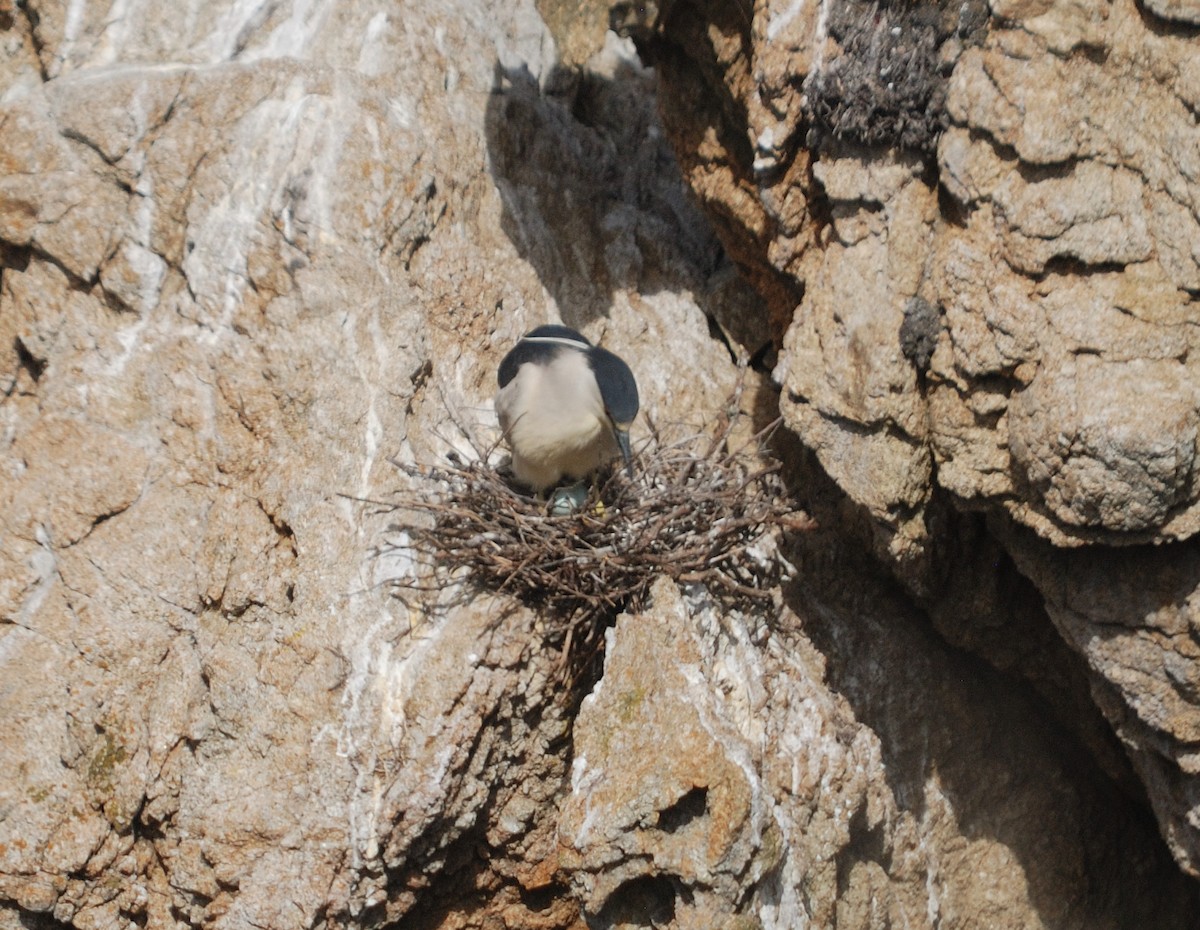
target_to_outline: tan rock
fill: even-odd
[[[936,606],[957,570],[956,535],[982,511],[999,526],[1012,519],[1058,548],[1180,543],[1200,530],[1194,317],[1200,282],[1200,134],[1195,117],[1200,81],[1193,38],[1164,21],[1190,22],[1187,6],[1020,1],[994,4],[979,18],[964,4],[935,23],[919,14],[843,5],[760,4],[738,62],[687,42],[684,30],[667,28],[664,42],[679,49],[660,85],[673,142],[734,257],[747,268],[785,330],[778,367],[785,421],[871,525],[868,535],[908,588]],[[1130,751],[1181,866],[1196,874],[1200,862],[1187,712],[1197,702],[1171,682],[1190,679],[1191,659],[1157,636],[1117,644],[1100,659],[1108,622],[1093,614],[1078,621],[1090,633],[1065,636],[1091,666],[1096,702]],[[724,122],[698,117],[684,86],[715,76],[736,107],[723,109]],[[1133,707],[1169,705],[1178,727],[1162,738]],[[1033,564],[1026,535],[1003,535],[1019,565]],[[960,637],[1004,664],[991,637],[967,630]],[[798,298],[793,313],[781,311],[773,270]],[[937,65],[919,86],[922,43],[933,43]],[[933,156],[912,128],[944,126]],[[889,84],[879,77],[906,54],[914,67]],[[1174,547],[1156,550],[1163,566],[1177,563]],[[731,140],[755,140],[753,161]],[[868,890],[877,880],[868,869],[855,879]],[[699,126],[723,129],[701,145]],[[1134,675],[1116,657],[1127,648]],[[1132,606],[1126,623],[1144,623]],[[1159,747],[1152,765],[1143,746]],[[1062,631],[1061,611],[1048,614]]]
[[[985,693],[993,684],[954,676],[949,653],[934,648],[883,599],[873,601],[877,616],[818,632],[820,612],[861,598],[818,570],[797,605],[805,621],[785,609],[768,641],[759,641],[739,616],[721,618],[665,582],[655,586],[653,607],[643,614],[622,616],[610,632],[604,678],[584,703],[575,726],[571,787],[562,809],[559,862],[570,863],[585,915],[593,922],[630,923],[642,919],[676,927],[847,926],[967,924],[981,918],[998,928],[1078,921],[1119,913],[1126,919],[1176,919],[1131,888],[1099,907],[1071,889],[1106,843],[1066,797],[1077,797],[1087,808],[1112,788],[1070,781],[1047,734],[1020,734],[1024,703],[1014,700],[997,719]],[[892,676],[842,676],[836,669],[848,651],[897,671]],[[1153,862],[1157,841],[1134,830],[1123,852]],[[971,728],[979,713],[993,715],[989,725]]]
[[[942,202],[924,161],[799,151],[806,125],[787,56],[760,55],[752,43],[784,42],[812,69],[828,48],[808,49],[815,9],[772,4],[766,21],[727,3],[688,23],[690,48],[714,55],[700,77],[667,47],[656,73],[695,105],[664,114],[670,133],[690,141],[676,165],[654,112],[653,80],[626,43],[586,31],[605,11],[544,4],[553,34],[531,3],[398,9],[393,4],[0,3],[0,757],[0,922],[96,927],[398,926],[578,928],[591,917],[643,920],[669,901],[676,926],[854,926],[1068,926],[1187,927],[1195,899],[1137,811],[1011,682],[940,646],[893,589],[875,584],[838,529],[797,554],[804,582],[760,616],[721,615],[697,593],[659,586],[655,602],[612,628],[604,678],[568,693],[546,619],[504,598],[450,588],[424,604],[391,598],[389,583],[415,567],[396,519],[354,499],[388,498],[403,480],[389,460],[429,462],[498,440],[491,401],[498,358],[531,325],[561,319],[627,356],[639,374],[646,420],[678,431],[702,432],[727,415],[739,357],[767,357],[786,328],[787,417],[882,526],[877,547],[930,575],[934,463],[961,447],[956,485],[982,502],[1014,495],[987,417],[1006,423],[1013,384],[1058,397],[1029,346],[1138,364],[1180,393],[1191,343],[1189,282],[1187,138],[1156,162],[1147,144],[1095,183],[1111,195],[1101,217],[1134,215],[1127,178],[1156,178],[1142,212],[1152,254],[1138,273],[1114,268],[1063,303],[997,261],[1004,241],[995,226],[1013,153],[963,125],[957,162],[970,235],[946,293],[927,253],[950,254],[939,231]],[[1167,749],[1190,734],[1190,657],[1174,617],[1131,658],[1097,651],[1114,719],[1139,700],[1128,740],[1158,726]],[[1135,759],[1181,859],[1191,847],[1179,814],[1193,760]],[[914,369],[898,334],[916,297],[942,307],[927,371]],[[1165,410],[1104,446],[1089,415],[1077,423],[1106,468],[1146,453]],[[1163,36],[1148,67],[1181,100],[1192,81]],[[775,416],[773,392],[753,373],[742,402],[763,426]],[[1120,340],[1091,340],[1084,308],[1120,313]],[[679,166],[716,214],[724,249],[684,191]],[[1176,688],[1143,686],[1168,639]],[[1164,466],[1157,473],[1186,522],[1192,492]],[[732,270],[739,260],[768,295],[767,311]],[[981,328],[970,310],[983,293],[992,300]],[[1021,421],[1037,450],[1043,424]]]
[[[1174,509],[1186,502],[1193,481],[1198,429],[1195,387],[1183,366],[1172,360],[1133,360],[1123,363],[1106,363],[1086,354],[1047,361],[1044,370],[1010,406],[1008,443],[1017,475],[1040,493],[1041,500],[1059,522],[1130,532],[1150,530],[1168,523]],[[1155,399],[1147,406],[1127,402],[1132,395]]]

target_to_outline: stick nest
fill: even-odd
[[[562,640],[564,654],[597,653],[602,631],[621,611],[641,608],[655,579],[664,575],[682,584],[699,584],[728,605],[743,607],[769,599],[787,564],[777,550],[780,533],[813,528],[813,522],[796,508],[779,475],[780,465],[764,457],[765,440],[776,424],[754,437],[745,449],[729,450],[731,423],[716,438],[696,436],[667,445],[655,430],[638,451],[634,479],[617,470],[593,487],[583,508],[566,516],[550,514],[547,503],[516,489],[505,474],[489,464],[490,454],[477,450],[476,461],[452,454],[443,465],[429,468],[395,462],[411,482],[391,500],[372,502],[400,517],[389,529],[397,536],[377,550],[377,554],[416,558],[416,572],[388,583],[396,596],[406,600],[423,592],[439,592],[465,581],[467,588],[510,594],[538,610],[550,640]]]

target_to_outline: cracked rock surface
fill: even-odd
[[[4,924],[47,919],[78,927],[354,925],[468,913],[538,914],[565,926],[579,914],[573,899],[520,873],[554,837],[553,803],[566,767],[568,719],[556,683],[557,652],[541,643],[531,616],[502,603],[428,616],[395,602],[380,585],[406,567],[371,558],[388,521],[348,497],[386,496],[401,480],[389,457],[431,461],[459,443],[451,423],[494,443],[490,398],[498,359],[526,328],[560,317],[619,350],[663,332],[713,374],[693,381],[690,402],[711,410],[730,393],[737,373],[696,301],[753,302],[684,195],[664,141],[646,135],[653,99],[629,52],[602,58],[584,87],[567,84],[551,97],[554,45],[532,4],[502,11],[472,2],[407,13],[390,5],[29,3],[0,5],[0,343],[3,347],[0,506],[0,736],[5,775],[0,790],[0,907]],[[577,253],[517,249],[564,216],[561,191],[580,209]],[[642,389],[666,416],[695,416],[649,375]],[[507,851],[474,868],[477,846]],[[570,116],[572,104],[589,111],[592,129]]]
[[[960,19],[921,21],[914,46],[889,45],[888,60],[921,62],[920,81],[958,61],[946,86],[903,86],[880,131],[938,135],[941,197],[925,157],[800,149],[799,89],[785,75],[810,55],[808,11],[726,4],[714,28],[689,18],[691,50],[713,52],[685,102],[656,116],[656,80],[669,90],[688,60],[667,42],[650,73],[597,4],[455,0],[441,4],[0,0],[0,927],[145,927],[674,928],[1194,928],[1200,905],[1188,868],[1194,783],[1176,748],[1195,737],[1190,563],[1056,546],[1127,533],[1142,541],[1184,538],[1191,527],[1189,360],[1191,149],[1173,122],[1127,145],[1100,116],[1081,126],[1087,100],[1117,103],[1093,72],[1195,103],[1200,82],[1170,26],[1151,34],[1114,4],[1103,29],[1076,6],[998,38],[966,4]],[[497,362],[524,330],[561,319],[630,359],[648,418],[700,431],[727,415],[741,356],[779,362],[788,424],[817,454],[792,447],[787,462],[823,529],[788,548],[798,573],[761,616],[722,615],[701,592],[660,583],[645,611],[613,617],[601,674],[570,692],[541,617],[505,598],[448,590],[420,605],[391,598],[387,583],[413,569],[403,553],[374,558],[392,519],[361,500],[386,498],[405,480],[389,459],[423,463],[498,437],[491,404]],[[980,103],[1007,50],[1003,42],[1043,43],[1077,81],[1062,126]],[[938,590],[938,487],[1010,521],[953,525],[978,572],[923,612],[863,551],[873,540]],[[1162,398],[1109,435],[1107,412],[1133,377]],[[756,427],[775,419],[780,400],[759,370],[740,399]],[[833,26],[853,49],[875,49],[892,28],[848,39],[859,15]],[[1007,598],[982,565],[1033,583]],[[826,108],[826,127],[852,132],[859,113]],[[1094,705],[1137,752],[1126,762]],[[1164,22],[1188,22],[1187,4],[1162,4]],[[764,44],[754,68],[740,54],[749,35]],[[1065,446],[1046,417],[1071,416]],[[1046,638],[1048,612],[1071,649]],[[842,67],[839,86],[873,87]],[[985,653],[999,671],[942,639]]]
[[[601,926],[639,926],[638,919],[678,928],[951,926],[1052,927],[1184,925],[1195,916],[1181,875],[1165,901],[1154,902],[1119,880],[1102,896],[1076,886],[1077,876],[1114,874],[1133,865],[1162,878],[1163,852],[1138,816],[1126,821],[1112,784],[1077,781],[1079,757],[1063,748],[1024,698],[1000,685],[1009,700],[1000,711],[988,692],[1000,683],[990,672],[962,678],[956,658],[874,588],[861,592],[871,603],[870,617],[846,626],[834,618],[853,603],[813,574],[814,585],[794,597],[767,640],[739,618],[721,618],[662,583],[647,615],[621,617],[611,634],[604,679],[584,703],[575,726],[575,757],[560,827],[561,863],[570,866],[584,906]]]
[[[761,285],[782,350],[776,369],[785,420],[869,523],[873,548],[934,616],[942,633],[1002,666],[1009,647],[952,615],[963,588],[990,582],[960,575],[979,569],[970,554],[955,551],[955,535],[982,513],[990,534],[1038,591],[1046,616],[1086,667],[1094,705],[1121,739],[1181,867],[1200,876],[1200,820],[1191,721],[1200,711],[1194,684],[1197,636],[1195,547],[1200,518],[1197,322],[1200,305],[1200,83],[1194,13],[1186,4],[1019,2],[946,7],[837,0],[816,4],[757,2],[751,19],[732,15],[725,5],[698,1],[668,5],[644,44],[655,51],[665,118],[686,176],[734,253]],[[690,104],[701,79],[720,89],[724,107],[703,112]],[[1064,598],[1066,565],[1089,579]],[[1023,671],[1044,693],[1058,686],[1028,667]],[[697,17],[706,23],[707,43],[695,42]],[[1079,732],[1092,727],[1070,711]]]

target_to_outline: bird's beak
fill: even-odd
[[[620,426],[614,426],[614,434],[625,463],[628,476],[631,480],[633,477],[633,472],[632,457],[628,429]]]

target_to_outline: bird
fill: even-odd
[[[553,324],[540,326],[525,334],[501,361],[497,377],[499,389],[494,402],[503,435],[511,451],[513,477],[540,495],[566,478],[581,481],[621,456],[629,476],[633,476],[629,429],[640,408],[637,382],[629,366],[616,354],[595,345],[571,327]]]

